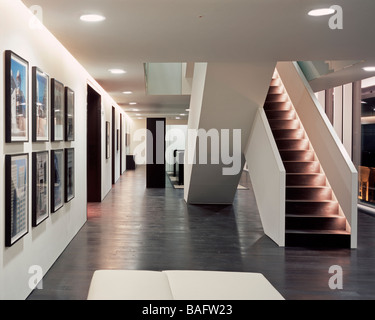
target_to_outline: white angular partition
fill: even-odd
[[[263,105],[276,63],[272,61],[255,61],[244,63],[223,63],[219,62],[195,63],[188,126],[188,142],[186,147],[184,171],[184,197],[186,202],[192,204],[231,204],[234,199],[244,164],[244,155],[253,122],[258,109]],[[206,153],[206,163],[200,160],[200,156]],[[205,132],[198,139],[196,133]],[[213,141],[220,145],[220,155],[218,149]],[[223,146],[228,139],[228,148]]]
[[[245,153],[245,157],[248,165],[249,173],[252,183],[262,224],[265,234],[280,246],[285,246],[285,196],[286,172],[275,141],[273,135],[263,108],[259,108],[254,121],[250,135],[247,148]]]
[[[279,62],[276,67],[287,92],[295,108],[325,173],[342,210],[349,224],[347,228],[351,233],[351,248],[357,248],[357,196],[358,174],[344,146],[341,142],[323,109],[319,106],[319,102],[297,64],[293,62]]]

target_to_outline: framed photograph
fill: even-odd
[[[130,135],[131,134],[127,133],[125,135],[125,145],[127,148],[130,144]]]
[[[109,159],[110,157],[110,122],[107,121],[106,124],[106,159]]]
[[[44,142],[49,141],[49,76],[38,68],[33,66],[32,71],[32,141],[37,142]]]
[[[64,204],[64,171],[63,173],[64,167],[64,149],[58,149],[56,150],[51,150],[51,207],[51,211],[54,212],[58,211]]]
[[[5,53],[5,124],[6,131],[5,129],[6,142],[27,142],[29,139],[29,104],[28,90],[29,86],[29,67],[28,62],[10,50],[6,50]]]
[[[75,194],[75,176],[74,169],[75,171],[74,160],[74,148],[66,148],[65,151],[65,202],[69,202],[70,201],[74,198]]]
[[[42,151],[40,152],[34,152],[32,155],[32,223],[33,227],[38,226],[42,222],[49,217],[49,206],[48,208],[49,200],[49,151]]]
[[[17,155],[6,155],[5,160],[5,207],[5,246],[10,247],[28,233],[28,205],[29,201],[28,194],[28,154],[19,154]]]
[[[68,141],[74,141],[74,135],[75,131],[74,124],[75,117],[74,116],[74,108],[75,102],[74,97],[75,99],[74,91],[67,87],[65,87],[65,140]]]
[[[64,109],[65,105],[64,102],[65,92],[65,88],[63,84],[55,79],[52,79],[51,82],[51,141],[64,141],[64,122],[65,114]]]

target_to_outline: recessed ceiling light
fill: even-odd
[[[367,104],[367,102],[363,101],[360,102],[363,104]]]
[[[85,15],[82,15],[80,18],[80,20],[87,22],[97,22],[104,21],[106,18],[103,16],[95,14],[89,14]]]
[[[315,9],[308,12],[308,15],[313,16],[321,16],[330,15],[336,12],[335,11],[335,10],[331,8],[322,8],[320,9]]]
[[[180,119],[180,117],[175,117],[175,119]]]
[[[186,109],[184,110],[188,112],[191,110],[188,108]]]
[[[375,66],[370,66],[368,67],[364,67],[363,70],[369,72],[374,72],[375,70]]]
[[[186,114],[180,114],[180,116],[186,116]]]
[[[141,117],[136,118],[140,120],[144,118]]]
[[[141,114],[136,114],[136,116],[141,116]]]
[[[126,71],[122,69],[109,69],[109,71],[113,74],[122,74],[126,73]]]
[[[129,102],[129,105],[136,105],[138,103],[136,102]]]
[[[141,110],[137,109],[133,108],[133,109],[130,110],[136,112]]]
[[[133,93],[132,91],[124,91],[123,94],[129,95]]]

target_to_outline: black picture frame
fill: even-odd
[[[75,137],[75,126],[74,124],[75,118],[74,114],[75,110],[75,94],[73,90],[68,87],[65,87],[65,141],[74,141]]]
[[[109,159],[110,157],[110,122],[108,121],[106,121],[106,159]]]
[[[32,69],[32,142],[45,142],[49,141],[49,109],[50,100],[49,79],[49,75],[47,74],[37,67],[34,66]]]
[[[63,84],[59,81],[53,78],[51,81],[51,141],[64,141],[64,130],[65,110],[64,112],[65,106],[65,88]]]
[[[29,172],[29,155],[25,153],[23,154],[6,155],[5,158],[5,246],[10,247],[26,235],[29,231],[28,225],[29,213],[29,184],[28,180]]]
[[[29,142],[29,63],[11,50],[6,50],[5,53],[5,139],[7,143],[18,142]]]
[[[68,202],[72,200],[75,196],[75,167],[74,163],[75,159],[75,155],[74,148],[66,148],[65,151],[65,202]]]
[[[50,182],[51,180],[51,212],[54,213],[64,206],[64,149],[57,149],[55,150],[51,150],[51,159],[50,163],[51,173]]]
[[[36,227],[49,217],[49,151],[41,151],[39,152],[33,152],[32,155],[32,226]]]

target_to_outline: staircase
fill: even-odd
[[[339,214],[339,204],[335,199],[331,188],[317,158],[294,108],[276,71],[269,89],[264,108],[286,171],[286,222],[285,245],[297,247],[331,247],[350,248],[350,233],[346,231],[346,218]]]

